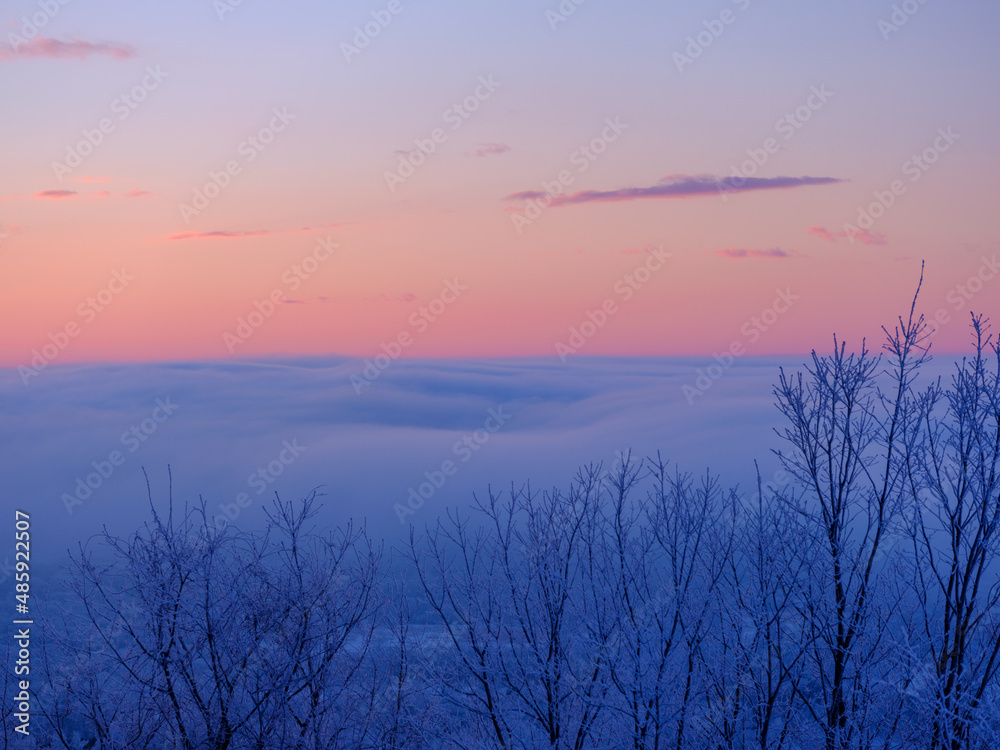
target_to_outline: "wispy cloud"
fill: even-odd
[[[406,292],[399,295],[389,295],[382,293],[374,297],[364,298],[370,300],[396,302],[412,302],[418,300],[418,298],[415,294]]]
[[[847,230],[839,231],[833,231],[821,226],[810,226],[807,231],[808,233],[831,242],[836,242],[841,239],[855,240],[867,245],[887,245],[887,239],[884,234],[862,229],[858,229],[849,233]]]
[[[398,295],[391,295],[383,293],[372,296],[360,296],[356,295],[352,296],[337,298],[326,296],[320,296],[310,299],[288,298],[282,298],[279,303],[294,305],[305,305],[313,302],[330,303],[342,302],[349,300],[359,300],[367,302],[413,302],[419,299],[415,294],[406,292]]]
[[[215,238],[226,239],[259,236],[268,236],[275,233],[269,230],[254,230],[238,231],[216,230],[205,232],[183,232],[171,234],[164,239],[174,241]]]
[[[610,202],[627,201],[650,198],[680,198],[765,190],[783,189],[840,183],[843,179],[831,177],[796,177],[746,178],[738,185],[730,178],[722,178],[710,175],[669,175],[651,187],[630,187],[607,191],[586,190],[567,195],[559,195],[553,198],[543,191],[524,191],[508,195],[505,200],[519,200],[542,199],[553,207],[593,202]]]
[[[796,257],[800,254],[794,250],[786,250],[778,248],[757,249],[727,248],[725,249],[718,249],[714,252],[721,257],[733,259],[746,258],[765,258],[774,259],[778,258],[782,259],[787,258]]]
[[[60,199],[73,197],[78,195],[78,192],[73,190],[45,190],[37,193],[31,196],[32,198],[45,199]]]
[[[510,151],[511,147],[509,145],[502,143],[484,143],[486,144],[481,144],[474,150],[468,153],[470,155],[478,157],[483,157],[502,154]]]
[[[120,194],[122,197],[129,198],[136,198],[154,195],[153,193],[138,189],[133,189]],[[89,193],[88,192],[88,197],[101,199],[106,198],[110,198],[117,195],[108,190],[101,190]]]
[[[19,234],[21,230],[18,225],[13,225],[0,223],[0,241],[4,240],[12,235]]]
[[[852,234],[855,239],[867,245],[887,245],[887,239],[885,234],[862,229]],[[844,237],[848,237],[847,232],[841,233]]]
[[[350,222],[335,222],[332,223],[320,225],[316,227],[308,226],[301,227],[294,229],[284,230],[290,233],[315,231],[322,229],[336,228],[352,223]]]
[[[197,239],[208,239],[212,238],[227,239],[297,233],[333,228],[344,226],[342,222],[337,222],[313,227],[309,226],[279,230],[264,229],[250,230],[216,230],[204,232],[180,232],[169,235],[163,239],[169,241],[175,241]],[[124,194],[128,197],[140,197],[155,194],[145,191],[131,190]]]
[[[836,241],[836,236],[829,230],[821,226],[812,226],[808,228],[807,233],[834,242]]]
[[[76,39],[66,41],[42,37],[38,37],[15,47],[7,45],[0,46],[0,62],[21,58],[75,59],[83,60],[96,55],[105,55],[118,60],[126,60],[136,56],[135,50],[126,45],[105,42],[97,43]]]
[[[650,254],[662,249],[662,245],[647,244],[641,247],[629,247],[618,250],[612,250],[611,254],[639,255],[642,254]],[[583,253],[582,248],[576,248],[576,253]]]

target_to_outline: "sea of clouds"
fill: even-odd
[[[335,358],[182,363],[52,366],[26,387],[14,371],[0,371],[0,451],[4,479],[0,511],[12,520],[14,508],[30,512],[35,570],[46,570],[66,559],[67,551],[106,528],[114,534],[129,534],[149,518],[145,469],[157,507],[165,507],[171,470],[175,504],[196,503],[201,496],[220,525],[262,528],[270,498],[296,499],[319,487],[324,494],[321,523],[333,525],[364,520],[370,533],[394,545],[415,525],[431,524],[447,508],[467,508],[474,494],[529,483],[534,490],[567,485],[580,466],[597,461],[611,467],[626,450],[643,457],[658,452],[688,472],[717,471],[726,483],[751,487],[757,458],[765,481],[780,467],[771,450],[782,444],[774,428],[783,426],[771,392],[781,368],[800,370],[808,357],[739,359],[691,403],[684,391],[712,361],[684,358],[573,358],[569,360],[399,360],[359,395],[350,381],[364,366],[355,359]],[[953,364],[935,360],[928,374],[946,374]],[[0,557],[13,551],[13,532]]]

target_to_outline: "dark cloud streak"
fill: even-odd
[[[843,179],[831,177],[789,177],[785,176],[769,178],[722,178],[710,175],[670,175],[651,187],[630,187],[607,191],[589,190],[552,197],[544,191],[521,191],[507,196],[506,200],[520,200],[539,199],[546,200],[549,206],[555,207],[595,202],[617,202],[653,198],[681,198],[815,186],[841,183]]]

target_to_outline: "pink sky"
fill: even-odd
[[[992,177],[1000,166],[995,139],[999,114],[985,81],[997,76],[989,35],[968,32],[998,20],[992,5],[969,3],[980,25],[931,3],[894,36],[879,32],[880,8],[854,1],[837,10],[734,5],[737,21],[687,66],[673,56],[704,28],[700,10],[649,12],[642,3],[592,4],[553,30],[541,8],[404,7],[358,55],[343,52],[370,12],[316,5],[312,23],[251,2],[219,19],[208,4],[189,4],[170,17],[115,1],[98,14],[69,3],[22,45],[23,16],[38,9],[21,1],[6,12],[0,80],[18,106],[4,116],[5,156],[0,189],[0,316],[0,366],[26,365],[37,354],[59,363],[335,353],[371,357],[404,332],[413,336],[404,356],[549,356],[611,299],[615,308],[577,350],[580,355],[708,355],[742,341],[750,354],[792,353],[827,346],[833,331],[850,340],[873,338],[907,308],[925,258],[928,270],[920,307],[940,321],[939,350],[963,349],[969,308],[996,314],[1000,290]],[[271,297],[280,301],[244,341],[232,343],[240,323]],[[214,176],[223,187],[203,205],[194,200]],[[436,302],[454,281],[467,288],[449,302]],[[857,42],[849,59],[840,41],[847,33]],[[133,280],[108,287],[116,272]],[[773,57],[779,41],[788,60]]]

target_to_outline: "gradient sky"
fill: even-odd
[[[1000,285],[989,262],[997,252],[995,175],[1000,173],[997,45],[1000,5],[982,0],[911,2],[914,14],[892,31],[893,2],[744,0],[674,4],[589,0],[560,22],[556,0],[508,0],[502,3],[412,0],[349,3],[244,1],[221,16],[213,0],[180,0],[168,3],[68,0],[25,45],[18,40],[26,16],[46,13],[38,0],[10,0],[0,14],[0,86],[6,94],[0,126],[0,366],[22,366],[71,323],[78,332],[55,359],[59,363],[331,354],[372,357],[403,331],[413,335],[406,357],[547,356],[609,298],[617,309],[578,352],[587,355],[709,355],[742,341],[755,356],[825,348],[832,332],[857,341],[907,309],[924,258],[928,269],[920,309],[944,312],[938,350],[964,348],[968,308],[996,314]],[[519,231],[514,222],[528,197],[566,170],[573,175],[569,199],[541,200],[541,215]],[[241,169],[219,196],[186,222],[179,207],[231,160]],[[438,127],[444,134],[433,155],[391,190],[385,175]],[[114,125],[98,147],[60,181],[54,168],[105,117]],[[281,302],[248,340],[228,347],[224,336],[274,292]],[[865,234],[844,231],[896,179],[903,188]],[[425,329],[411,322],[456,278],[466,289]],[[277,108],[295,117],[249,162],[245,140],[269,125]],[[582,172],[574,152],[608,131],[608,119],[627,126]],[[375,12],[392,21],[348,62],[343,49]],[[743,191],[719,191],[750,150],[766,156]],[[295,289],[287,280],[321,240],[339,244]],[[80,311],[123,269],[133,279],[96,315]],[[652,247],[670,256],[626,300],[620,284],[654,257]],[[750,322],[778,300],[778,289],[797,298],[766,330]],[[486,95],[457,129],[446,112],[478,90]],[[777,123],[807,104],[814,89],[831,92],[798,126]],[[144,82],[156,86],[127,111],[119,98]],[[712,40],[690,64],[678,61],[701,32]],[[938,143],[935,163],[914,174],[912,158]],[[480,79],[500,84],[490,94]]]

